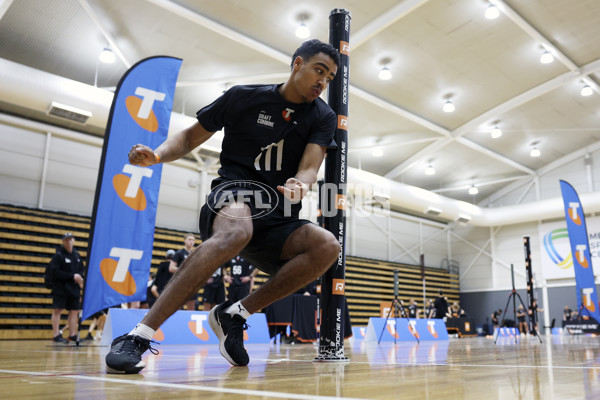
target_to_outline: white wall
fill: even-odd
[[[102,147],[101,139],[58,129],[53,133],[41,132],[4,124],[0,124],[0,193],[0,202],[63,211],[90,216],[92,211]],[[163,166],[160,195],[156,222],[157,226],[179,229],[194,232],[198,231],[199,204],[203,204],[204,200],[200,201],[201,174],[197,169],[196,163],[184,160],[175,164],[171,163]],[[50,137],[47,158],[46,178],[42,180],[48,135]],[[53,131],[53,127],[48,126],[48,130]],[[214,177],[209,175],[209,181]]]

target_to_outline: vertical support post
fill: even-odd
[[[335,9],[330,12],[330,44],[340,52],[341,60],[336,76],[329,86],[328,93],[328,104],[338,116],[338,122],[334,137],[338,149],[328,152],[325,164],[325,179],[324,190],[320,193],[323,207],[324,221],[324,227],[338,238],[341,248],[338,259],[322,277],[321,303],[322,315],[320,326],[320,335],[318,355],[315,361],[348,361],[344,354],[345,292],[345,270],[346,194],[348,139],[349,53],[350,11],[343,9]]]
[[[533,276],[531,263],[530,238],[527,236],[523,238],[524,242],[525,261],[527,284],[528,306],[528,310],[530,310],[534,300]],[[529,332],[534,332],[536,335],[535,328],[535,324],[537,320],[537,316],[535,311],[533,311],[529,319],[530,326],[529,328]]]

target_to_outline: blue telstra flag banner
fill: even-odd
[[[564,204],[565,216],[569,238],[575,274],[578,308],[583,306],[582,315],[588,315],[600,322],[600,315],[596,285],[595,285],[592,261],[589,246],[588,237],[583,208],[576,191],[569,183],[561,180],[560,184]]]
[[[140,143],[155,148],[167,139],[176,82],[182,59],[160,56],[145,59],[130,68],[120,80],[112,104],[104,142],[90,230],[88,269],[85,285],[82,317],[82,321],[100,310],[127,302],[145,300],[148,277],[151,265],[156,213],[162,169],[162,163],[147,168],[131,165],[128,160],[128,154],[133,145]]]

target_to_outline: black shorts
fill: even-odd
[[[278,208],[265,215],[264,208],[255,206],[254,201],[251,200],[247,203],[252,212],[253,235],[249,243],[242,251],[240,255],[252,264],[269,275],[274,275],[287,260],[281,260],[282,250],[286,240],[291,233],[302,226],[313,222],[301,219],[296,216],[285,216],[283,210]],[[216,213],[219,209],[218,204],[224,193],[213,190],[208,197],[206,204],[202,207],[199,224],[199,229],[202,240],[206,242],[212,235],[212,227]],[[249,188],[241,187],[229,187],[230,192],[237,193],[236,190],[243,191]],[[224,181],[217,179],[213,183],[213,188]]]
[[[203,302],[211,304],[219,304],[225,302],[225,289],[223,284],[217,287],[214,287],[210,285],[205,285],[204,287]]]
[[[76,310],[81,310],[80,297],[78,296],[73,296],[66,294],[53,294],[53,308],[57,309]]]
[[[235,302],[241,300],[247,296],[250,292],[250,284],[245,284],[247,285],[240,285],[238,286],[230,285],[228,289],[228,300]]]

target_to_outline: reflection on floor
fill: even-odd
[[[273,343],[247,345],[252,363],[247,367],[231,367],[221,356],[216,345],[159,345],[160,354],[143,356],[148,365],[139,375],[109,375],[104,372],[103,360],[108,348],[87,344],[78,348],[51,345],[49,341],[0,341],[0,381],[4,398],[29,398],[41,396],[45,399],[84,398],[130,399],[148,398],[257,399],[263,398],[320,399],[334,398],[359,399],[457,399],[474,398],[497,399],[600,399],[600,344],[597,338],[590,337],[542,336],[543,344],[536,338],[499,338],[495,345],[493,339],[467,338],[436,342],[384,342],[380,344],[351,339],[345,342],[345,352],[350,361],[329,363],[315,362],[316,348],[313,344],[282,345]]]

